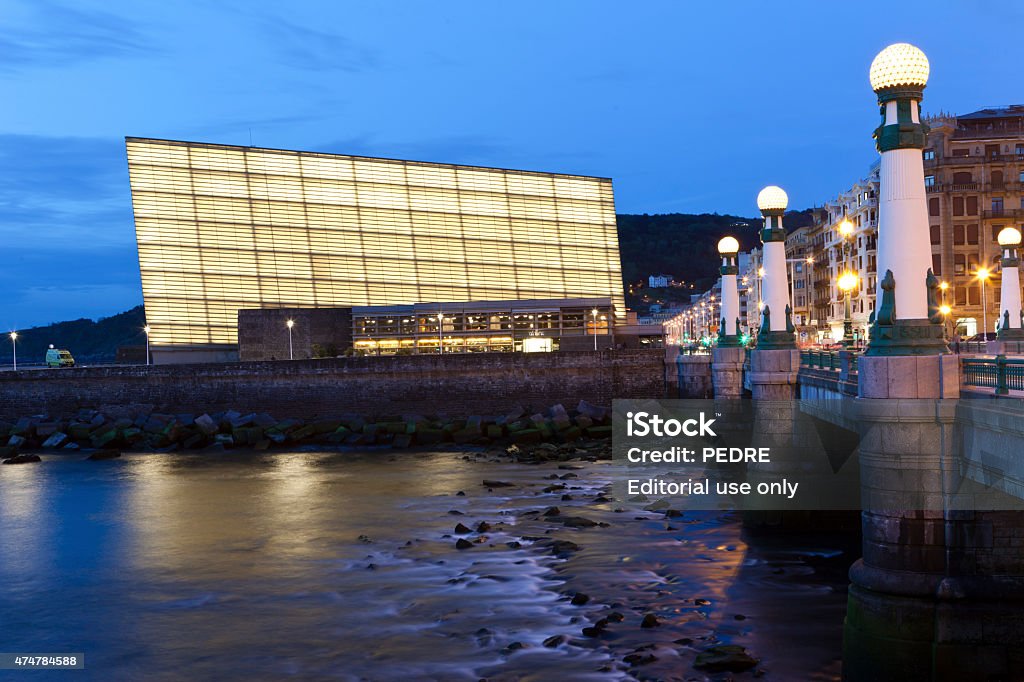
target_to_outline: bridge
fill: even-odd
[[[995,679],[1017,679],[1024,659],[1024,615],[1018,604],[1024,599],[1024,399],[1024,355],[946,354],[871,357],[852,350],[823,350],[716,348],[711,354],[675,349],[676,382],[679,398],[752,399],[756,415],[761,401],[778,415],[777,401],[790,399],[792,410],[845,433],[857,446],[862,512],[863,558],[853,564],[845,639],[844,678],[852,680],[901,679],[978,679],[966,663],[981,661]],[[790,461],[798,468],[801,444],[794,427]]]

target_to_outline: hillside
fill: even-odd
[[[630,283],[646,286],[648,276],[654,274],[670,274],[683,281],[694,284],[693,289],[659,290],[659,297],[678,298],[705,290],[717,280],[719,261],[717,243],[723,236],[732,235],[739,240],[742,252],[759,245],[758,233],[764,221],[760,216],[755,218],[715,214],[625,214],[617,216],[618,231],[624,283],[628,294]],[[790,230],[812,223],[811,209],[786,213],[784,224]],[[637,310],[645,307],[641,299],[627,296],[627,305]]]
[[[19,336],[17,342],[19,363],[32,364],[41,363],[50,344],[71,350],[77,362],[108,362],[114,360],[117,348],[121,346],[146,344],[143,330],[145,316],[142,305],[125,312],[95,321],[88,319],[68,321],[18,331]],[[11,346],[8,338],[5,343],[0,343],[0,362],[6,364],[11,362]]]

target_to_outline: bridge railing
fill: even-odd
[[[816,368],[834,370],[843,370],[843,355],[848,352],[849,364],[849,372],[856,372],[859,353],[852,351],[814,350],[801,350],[801,365],[810,368]]]
[[[1024,391],[1024,358],[1007,358],[1004,354],[989,358],[963,358],[961,362],[963,381],[964,386],[985,387],[994,388],[996,395],[1006,395],[1011,390]]]

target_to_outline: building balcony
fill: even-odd
[[[989,210],[982,211],[982,219],[1013,219],[1024,218],[1024,209],[1019,209],[1005,208],[1007,209]]]

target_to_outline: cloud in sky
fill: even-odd
[[[0,70],[14,70],[30,66],[57,67],[80,63],[84,60],[127,58],[137,55],[154,53],[157,49],[140,24],[127,17],[96,7],[90,8],[47,0],[32,0],[10,6],[4,14],[4,26],[0,30]]]

